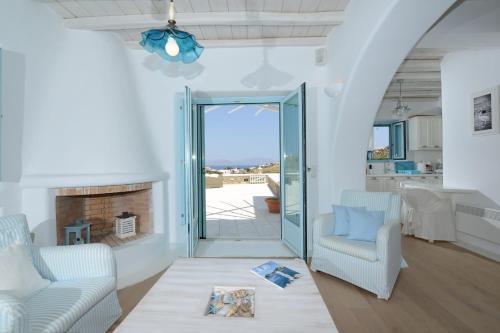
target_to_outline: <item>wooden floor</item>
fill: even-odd
[[[313,273],[314,278],[339,331],[348,333],[381,332],[500,332],[500,264],[477,255],[448,243],[436,243],[432,244],[406,236],[403,240],[403,254],[410,267],[401,271],[391,298],[388,302],[377,299],[374,295],[340,280],[323,273]],[[126,316],[163,273],[136,285],[119,291],[119,299]]]

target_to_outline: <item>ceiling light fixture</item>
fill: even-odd
[[[142,39],[139,44],[148,51],[152,53],[156,53],[166,60],[176,62],[181,61],[187,64],[196,61],[201,55],[204,49],[204,47],[197,42],[195,36],[185,31],[178,30],[176,25],[175,14],[174,0],[170,0],[168,14],[169,19],[166,27],[162,29],[151,29],[142,33]]]
[[[409,112],[411,110],[409,106],[408,105],[403,103],[402,90],[402,86],[403,80],[396,80],[399,84],[399,96],[396,105],[392,111],[393,115],[398,118],[402,118],[406,116]]]

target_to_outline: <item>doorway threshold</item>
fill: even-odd
[[[200,239],[197,246],[195,257],[206,257],[259,258],[294,258],[297,256],[280,240],[262,240],[212,239]]]

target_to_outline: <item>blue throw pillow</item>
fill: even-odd
[[[375,242],[376,240],[378,231],[384,223],[384,219],[385,215],[384,211],[370,211],[366,210],[362,211],[349,211],[349,232],[346,238],[352,240],[368,241]]]
[[[349,212],[353,210],[356,211],[366,211],[366,207],[351,207],[345,206],[333,205],[333,209],[335,214],[335,218],[334,235],[339,236],[344,236],[348,235],[349,231]]]

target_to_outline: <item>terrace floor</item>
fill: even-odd
[[[280,239],[281,235],[280,214],[272,214],[268,212],[265,198],[274,196],[273,195],[267,184],[224,184],[223,188],[211,188],[206,190],[206,202],[207,238],[212,239]]]

